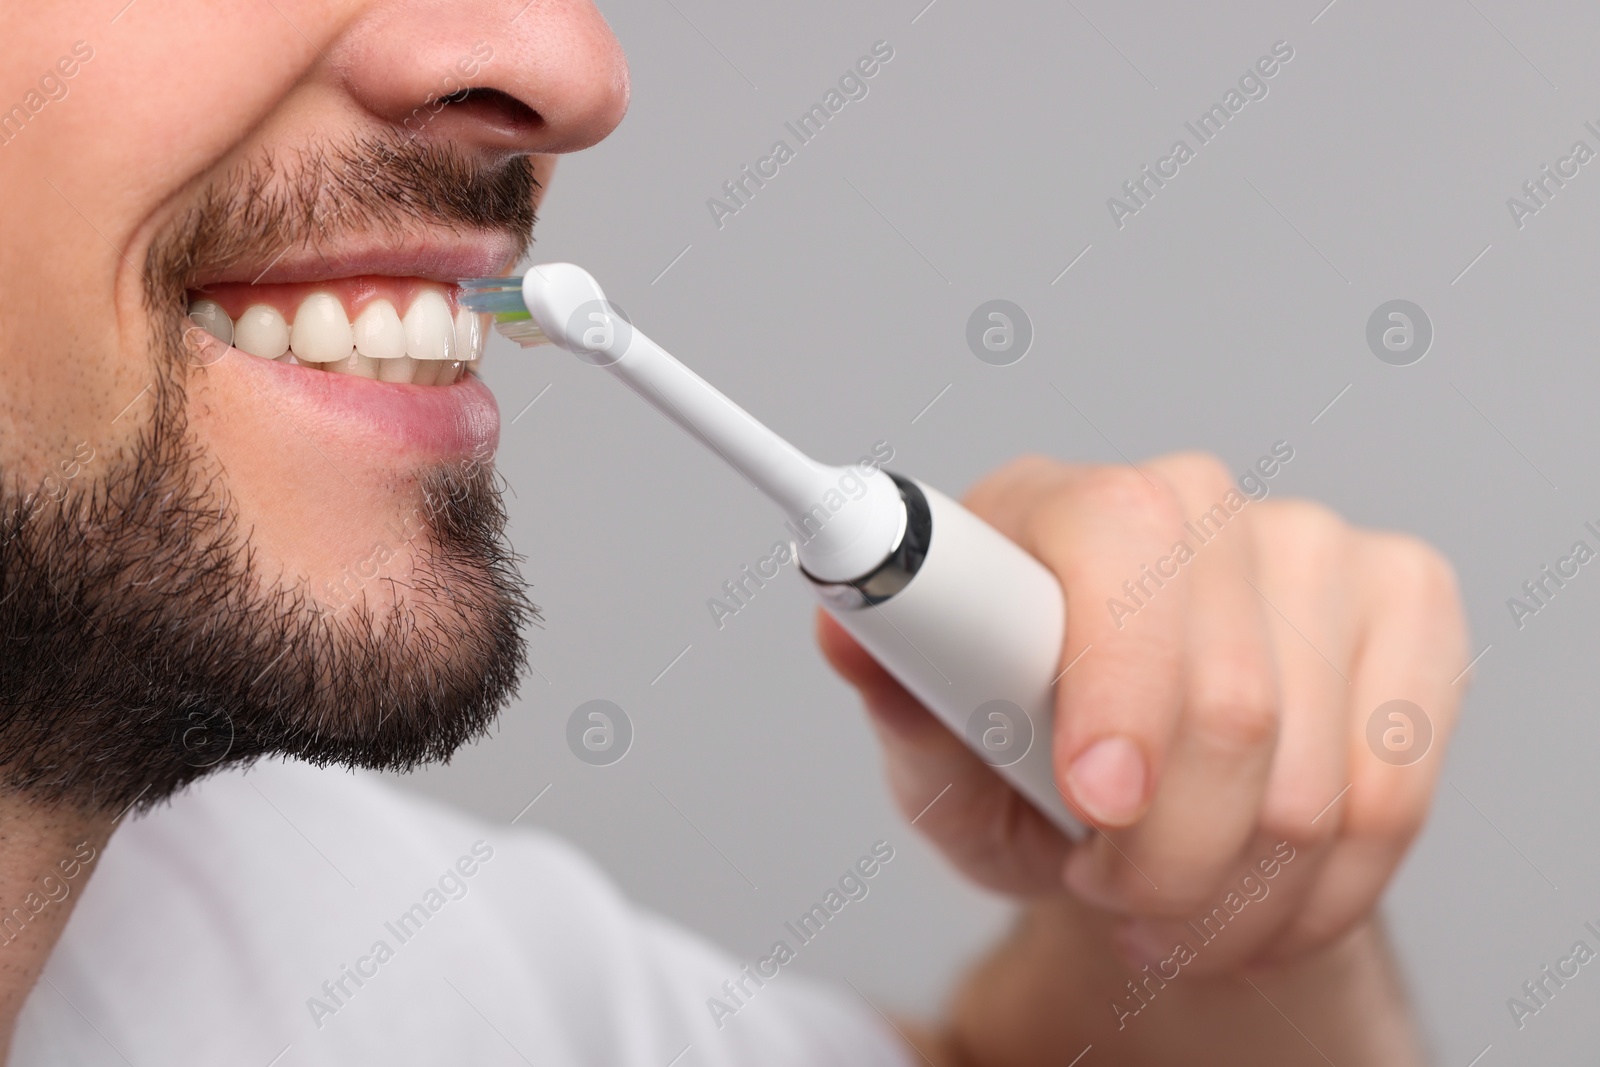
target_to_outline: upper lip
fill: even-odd
[[[489,231],[461,231],[444,228],[412,226],[385,230],[378,234],[345,234],[323,243],[291,247],[262,255],[244,257],[225,268],[209,271],[196,278],[192,288],[228,283],[258,284],[326,281],[364,275],[414,277],[450,285],[462,278],[496,276],[506,272],[521,252],[523,242],[509,233]]]

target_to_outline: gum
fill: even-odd
[[[370,275],[309,283],[281,283],[254,285],[243,283],[226,283],[191,290],[188,295],[191,302],[202,298],[215,301],[236,321],[248,307],[260,304],[275,307],[291,324],[300,305],[306,297],[316,292],[329,292],[339,299],[352,322],[368,304],[380,298],[388,299],[402,318],[417,294],[426,288],[444,294],[454,316],[458,288],[420,279]]]

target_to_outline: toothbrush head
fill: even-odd
[[[472,311],[494,314],[496,331],[525,347],[549,343],[585,357],[610,348],[614,333],[607,329],[605,345],[595,345],[595,322],[616,323],[626,335],[626,317],[613,308],[595,279],[582,268],[570,263],[553,263],[534,266],[522,277],[461,279],[458,306]]]
[[[522,279],[517,277],[463,278],[459,283],[458,306],[469,311],[492,314],[495,331],[524,347],[531,347],[551,343],[527,310],[521,291]]]

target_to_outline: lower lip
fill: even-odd
[[[244,375],[260,392],[269,391],[285,408],[283,413],[297,422],[308,422],[311,433],[320,424],[343,434],[357,434],[373,445],[387,443],[396,449],[438,456],[488,455],[497,445],[501,418],[494,396],[474,372],[445,387],[383,382],[259,358],[230,347],[213,366]]]

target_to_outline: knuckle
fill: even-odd
[[[1041,453],[1025,453],[1016,457],[1001,467],[998,473],[1004,475],[1027,477],[1043,475],[1048,476],[1054,475],[1066,469],[1065,464],[1054,458]]]
[[[1339,831],[1345,815],[1344,806],[1350,797],[1348,793],[1336,800],[1342,786],[1336,785],[1297,783],[1284,790],[1271,790],[1258,822],[1258,829],[1261,834],[1275,841],[1282,841],[1297,849],[1311,849],[1330,839]]]
[[[1459,586],[1454,568],[1442,554],[1428,543],[1410,535],[1386,533],[1376,535],[1383,558],[1382,568],[1385,587],[1395,596],[1409,602],[1423,604],[1435,609],[1452,608],[1459,603]]]
[[[1327,561],[1345,552],[1348,544],[1350,529],[1341,516],[1323,504],[1302,498],[1267,501],[1261,507],[1260,516],[1265,528],[1269,530],[1273,540],[1285,550],[1298,552],[1311,560]]]
[[[1259,664],[1220,664],[1214,664],[1198,681],[1189,701],[1195,729],[1202,739],[1224,752],[1235,753],[1246,752],[1274,744],[1278,734],[1280,720],[1278,695],[1270,674]]]
[[[1036,487],[1063,479],[1068,469],[1066,465],[1045,455],[1032,453],[1016,457],[984,476],[965,494],[964,503],[978,515],[991,516],[1005,510],[1015,510],[1018,494],[1030,487]]]
[[[1076,511],[1087,510],[1135,532],[1157,531],[1163,536],[1181,525],[1182,519],[1177,495],[1161,476],[1126,466],[1103,466],[1088,472],[1073,489],[1056,497],[1058,505]],[[1047,523],[1064,513],[1047,508],[1040,517]]]
[[[1431,654],[1438,656],[1438,667],[1445,677],[1456,678],[1467,666],[1470,655],[1468,625],[1455,568],[1441,552],[1423,540],[1405,534],[1385,533],[1372,535],[1378,557],[1369,576],[1379,591],[1375,599],[1376,609],[1407,625]]]
[[[1317,502],[1294,499],[1260,504],[1254,540],[1255,553],[1268,570],[1293,583],[1328,589],[1346,585],[1352,570],[1354,542],[1351,529],[1337,513]]]
[[[1163,457],[1160,462],[1163,473],[1169,481],[1178,483],[1207,500],[1222,498],[1229,490],[1236,490],[1233,474],[1219,458],[1209,453],[1194,451],[1186,451]]]
[[[1362,789],[1358,786],[1353,792],[1348,813],[1341,830],[1345,836],[1388,846],[1407,844],[1420,832],[1425,823],[1429,805],[1426,793],[1417,794],[1414,790],[1390,789]]]
[[[1281,940],[1294,956],[1299,957],[1331,946],[1345,934],[1353,923],[1352,919],[1338,915],[1326,909],[1315,908],[1298,917]]]
[[[1026,453],[1015,457],[996,469],[980,481],[974,491],[995,492],[1004,492],[1017,486],[1047,482],[1060,476],[1067,467],[1059,461],[1040,453]]]

